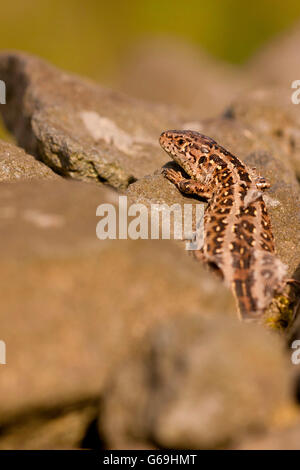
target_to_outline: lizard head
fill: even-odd
[[[172,158],[176,163],[182,167],[189,176],[196,177],[199,172],[199,169],[202,162],[206,160],[207,155],[211,152],[212,148],[216,143],[214,140],[204,135],[194,131],[188,130],[176,131],[178,130],[170,130],[162,133],[159,139],[159,142],[161,146]]]

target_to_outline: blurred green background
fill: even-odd
[[[151,34],[164,33],[183,38],[198,45],[216,57],[234,63],[243,63],[267,40],[277,33],[292,25],[300,15],[300,0],[254,0],[246,2],[241,0],[131,0],[124,1],[80,0],[13,0],[1,3],[0,45],[2,49],[19,49],[34,53],[65,69],[88,76],[100,81],[105,79],[113,71],[119,60],[132,44]]]
[[[261,44],[273,35],[291,25],[300,15],[300,0],[254,0],[246,2],[241,0],[131,0],[124,1],[80,0],[13,0],[2,2],[1,11],[0,43],[2,48],[14,48],[29,51],[45,58],[66,69],[98,78],[114,66],[121,54],[134,42],[138,41],[140,37],[155,33],[168,33],[179,36],[198,44],[217,57],[236,63],[241,63],[251,55]]]

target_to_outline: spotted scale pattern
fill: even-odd
[[[238,310],[242,318],[251,318],[261,315],[272,299],[276,290],[281,288],[286,271],[285,265],[276,257],[270,219],[262,195],[269,185],[263,177],[259,176],[255,170],[248,167],[238,158],[216,143],[213,139],[194,131],[174,131],[163,132],[160,137],[160,143],[162,147],[186,173],[188,177],[183,176],[182,172],[171,169],[165,169],[164,174],[183,193],[196,195],[208,200],[208,205],[205,212],[203,246],[193,253],[196,258],[204,261],[221,273],[225,281],[232,289],[237,301]]]

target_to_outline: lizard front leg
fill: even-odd
[[[165,169],[162,174],[177,187],[182,193],[192,195],[196,195],[202,197],[209,200],[212,196],[212,191],[207,184],[204,184],[194,180],[190,179],[184,178],[180,172],[172,169]]]

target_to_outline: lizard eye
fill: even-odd
[[[178,143],[181,147],[185,142],[183,139],[179,139],[178,142]]]

